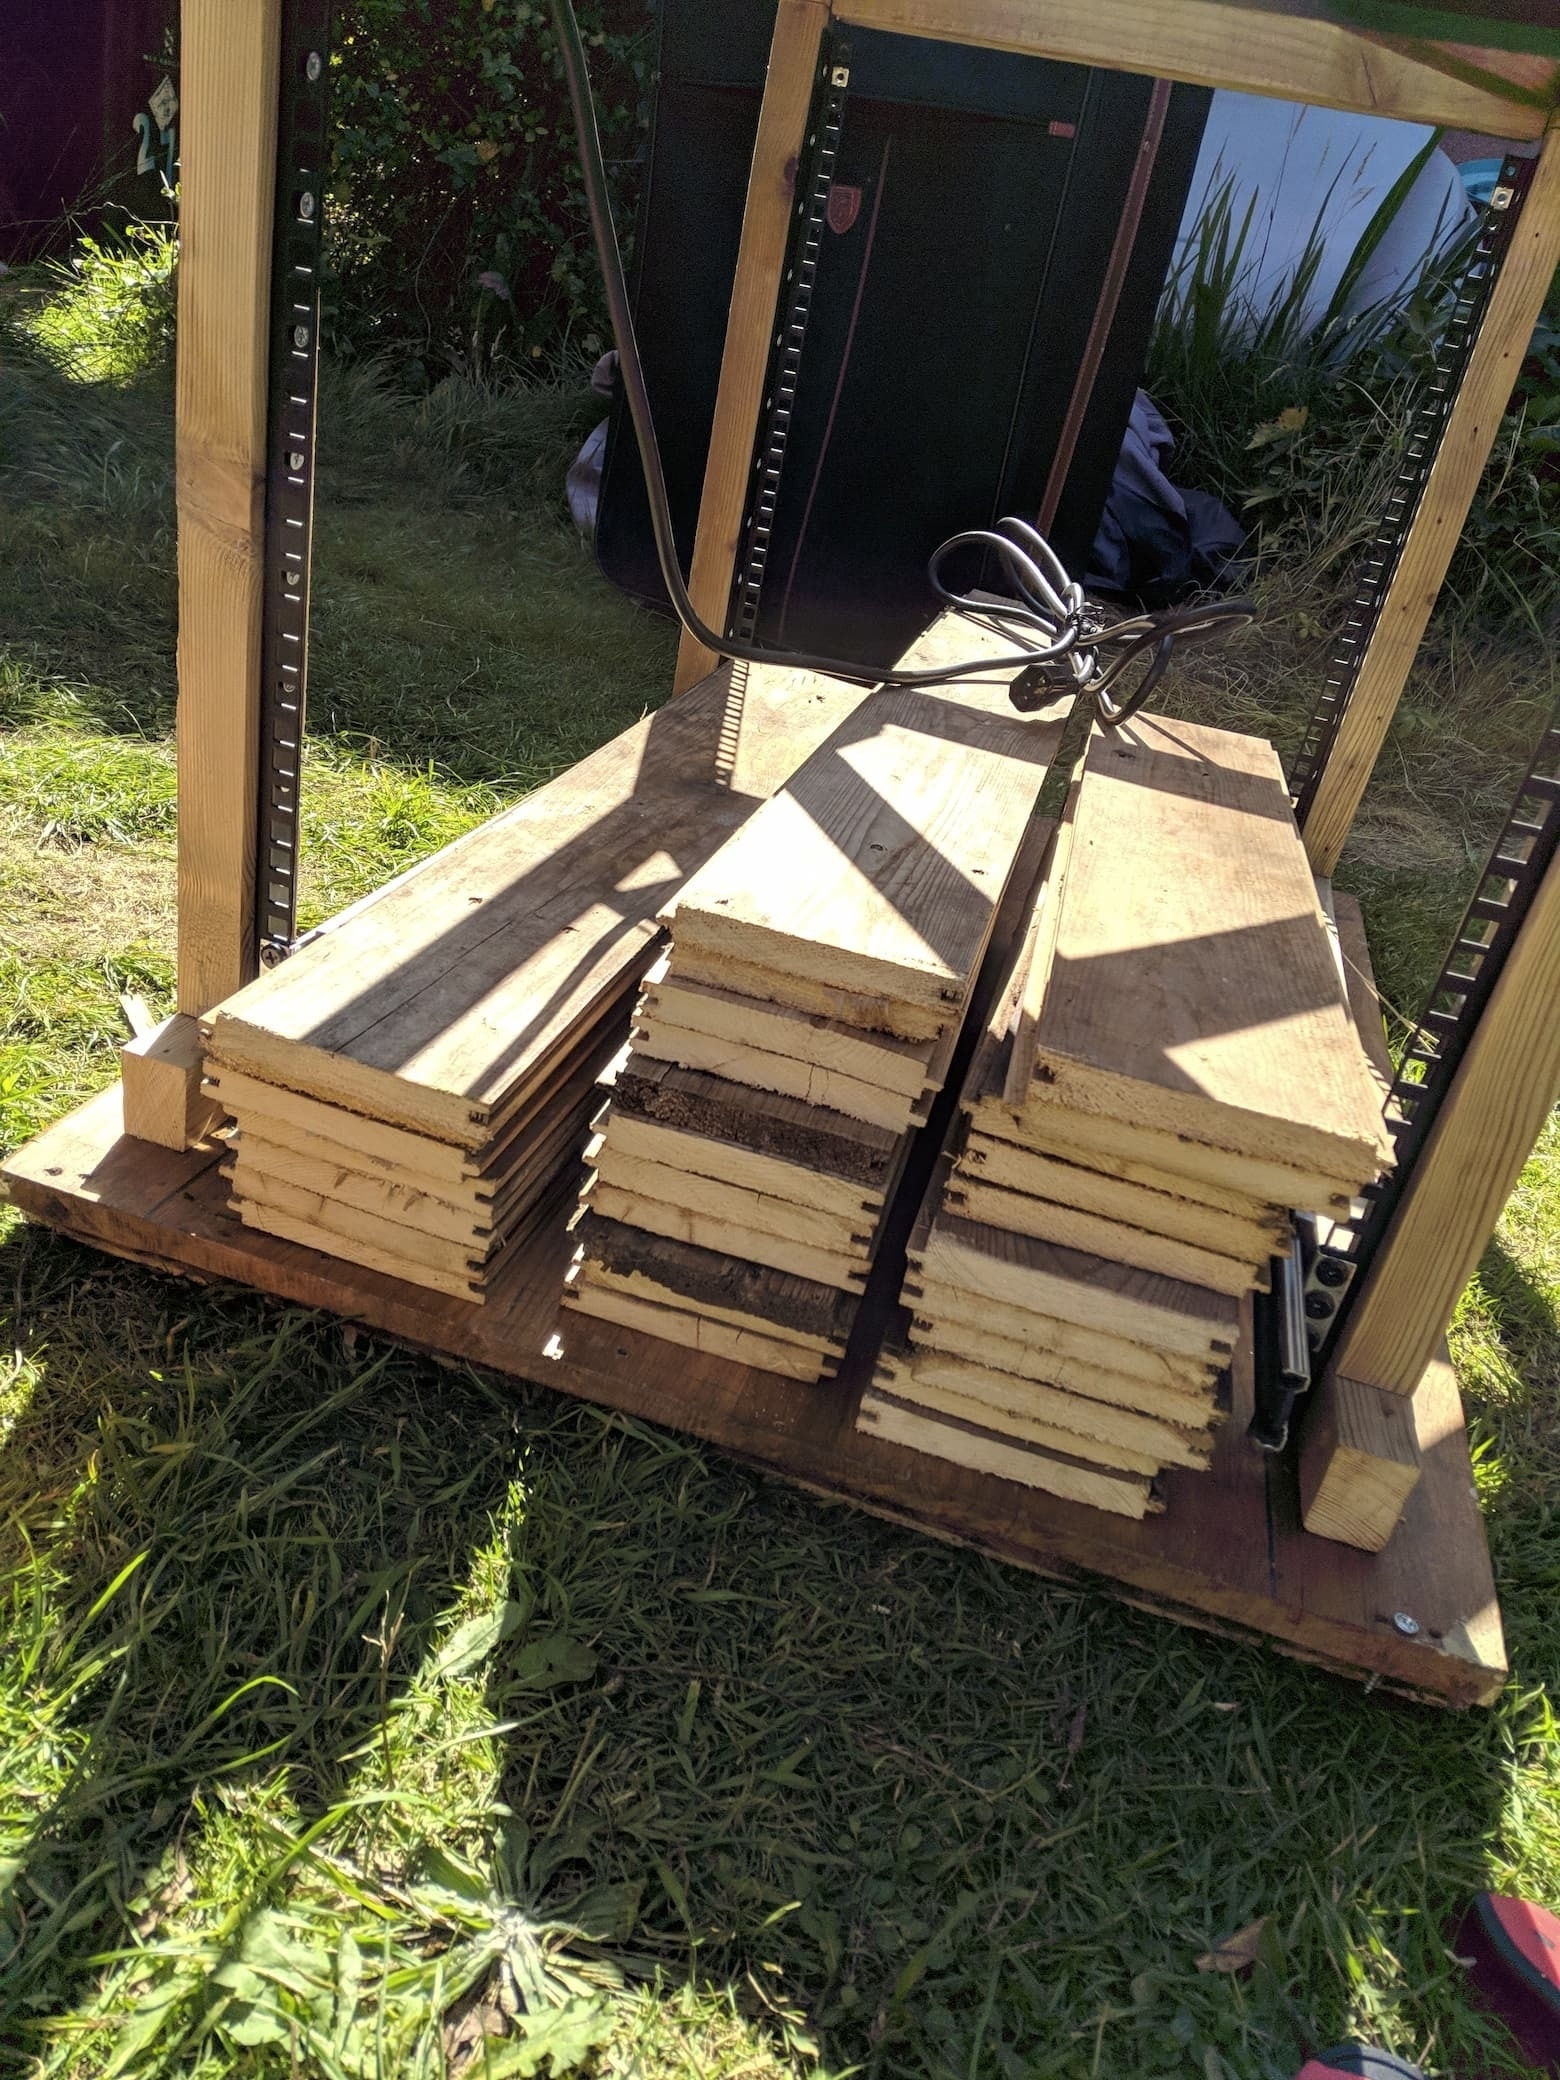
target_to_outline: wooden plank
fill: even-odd
[[[250,1202],[235,1202],[234,1213],[246,1229],[258,1230],[304,1248],[309,1254],[338,1259],[408,1284],[474,1304],[480,1296],[473,1272],[450,1270],[362,1240],[326,1233],[315,1223],[284,1212],[259,1207]]]
[[[589,1206],[600,1217],[698,1247],[858,1294],[870,1268],[864,1260],[842,1250],[822,1248],[607,1184],[598,1178],[590,1189]]]
[[[588,1267],[602,1266],[623,1275],[641,1273],[677,1296],[683,1306],[725,1320],[744,1319],[762,1331],[821,1336],[829,1345],[846,1343],[859,1298],[828,1282],[764,1265],[725,1250],[686,1243],[607,1218],[589,1207],[576,1220],[577,1239]]]
[[[1331,913],[1336,927],[1339,953],[1343,966],[1350,1008],[1384,1110],[1395,1075],[1380,998],[1376,987],[1361,908],[1356,898],[1342,891],[1330,890]]]
[[[1374,1259],[1359,1281],[1331,1357],[1343,1375],[1400,1394],[1412,1394],[1437,1353],[1458,1298],[1473,1273],[1560,1091],[1560,1024],[1554,1009],[1560,989],[1560,865],[1559,858],[1548,867]]]
[[[914,1042],[935,1040],[945,1024],[945,1012],[897,1002],[887,995],[874,996],[834,987],[725,956],[712,955],[697,946],[685,945],[678,947],[678,970],[684,978],[749,999],[768,1002],[865,1031],[880,1032]]]
[[[933,1417],[873,1387],[863,1395],[858,1418],[859,1429],[870,1435],[926,1455],[1065,1498],[1093,1509],[1132,1518],[1142,1518],[1150,1504],[1147,1478],[1118,1475],[950,1417]]]
[[[688,1349],[803,1382],[817,1382],[826,1363],[823,1356],[788,1341],[701,1315],[672,1308],[598,1286],[587,1276],[567,1287],[564,1300],[570,1309]]]
[[[222,1109],[202,1088],[202,1049],[198,1020],[182,1013],[140,1032],[120,1050],[125,1131],[135,1137],[180,1150],[194,1146],[220,1127],[225,1116]]]
[[[1269,1208],[1264,1219],[1240,1216],[1172,1191],[1152,1188],[1035,1151],[1027,1151],[980,1136],[971,1136],[955,1161],[951,1190],[987,1185],[1043,1198],[1162,1235],[1175,1235],[1202,1248],[1251,1262],[1270,1256],[1284,1235],[1284,1217]],[[1258,1202],[1249,1202],[1255,1216]]]
[[[1233,1370],[1234,1406],[1207,1473],[1172,1470],[1161,1478],[1168,1505],[1162,1517],[1135,1523],[903,1450],[855,1430],[855,1389],[846,1377],[827,1392],[663,1344],[622,1327],[569,1317],[560,1329],[555,1306],[574,1243],[561,1211],[523,1249],[506,1251],[484,1306],[442,1296],[244,1228],[230,1212],[212,1152],[175,1153],[122,1137],[119,1092],[109,1089],[0,1165],[4,1187],[29,1218],[162,1271],[241,1282],[310,1308],[325,1308],[409,1345],[562,1390],[692,1434],[784,1479],[1021,1566],[1092,1581],[1138,1604],[1185,1622],[1274,1641],[1280,1651],[1426,1699],[1461,1705],[1491,1702],[1506,1681],[1498,1612],[1454,1386],[1415,1401],[1425,1468],[1398,1533],[1381,1555],[1368,1555],[1302,1532],[1292,1471],[1249,1443],[1250,1357],[1244,1343]],[[1409,1637],[1392,1624],[1394,1611],[1411,1612],[1421,1629]]]
[[[628,1114],[696,1136],[725,1141],[783,1161],[816,1165],[822,1172],[871,1189],[882,1189],[891,1175],[900,1144],[899,1134],[843,1114],[827,1112],[800,1099],[767,1093],[635,1053],[619,1074],[613,1087],[614,1114]]]
[[[1374,1177],[1391,1153],[1303,848],[1294,829],[1279,761],[1267,741],[1164,718],[1140,716],[1122,730],[1091,732],[1078,790],[1070,861],[1058,908],[1052,959],[1036,1024],[1035,1076],[1052,1104],[1181,1136],[1358,1185]]]
[[[272,1216],[283,1216],[290,1225],[305,1224],[320,1238],[319,1245],[335,1254],[350,1254],[352,1244],[371,1244],[381,1264],[392,1261],[399,1276],[416,1277],[424,1264],[470,1283],[475,1279],[487,1250],[476,1237],[449,1239],[355,1207],[341,1199],[311,1191],[237,1160],[225,1166],[235,1206],[246,1224],[269,1229]]]
[[[856,26],[1017,52],[1107,70],[1120,70],[1356,112],[1515,138],[1535,137],[1542,125],[1542,109],[1531,99],[1530,72],[1514,54],[1481,50],[1477,74],[1447,72],[1433,61],[1435,46],[1399,48],[1318,15],[1277,6],[1229,4],[1229,0],[1051,0],[1041,9],[1028,0],[838,0],[837,16]]]
[[[860,1119],[896,1135],[910,1127],[916,1101],[870,1083],[810,1063],[677,1026],[666,1017],[649,1010],[634,1033],[634,1046],[655,1058],[739,1084],[797,1099],[810,1106]]]
[[[1021,1117],[1017,1118],[994,1100],[979,1098],[971,1108],[971,1120],[981,1133],[1094,1167],[1110,1160],[1120,1174],[1146,1179],[1151,1172],[1172,1179],[1181,1174],[1200,1191],[1228,1189],[1233,1193],[1274,1205],[1346,1215],[1350,1196],[1337,1179],[1295,1169],[1179,1135],[1064,1107],[1037,1084]]]
[[[885,1361],[878,1374],[878,1385],[897,1402],[932,1418],[950,1417],[1008,1440],[1032,1445],[1117,1472],[1129,1473],[1151,1480],[1160,1471],[1160,1462],[1154,1457],[1120,1444],[1047,1422],[1023,1407],[1005,1407],[999,1402],[969,1396],[929,1380],[920,1382],[898,1361]]]
[[[858,1212],[846,1218],[786,1199],[772,1197],[692,1172],[663,1166],[626,1153],[617,1145],[615,1122],[594,1154],[586,1153],[602,1185],[685,1208],[696,1213],[866,1261],[876,1220]]]
[[[1050,1350],[1036,1343],[1018,1341],[954,1316],[938,1314],[935,1319],[913,1314],[907,1335],[914,1350],[988,1368],[1010,1379],[1057,1387],[1089,1399],[1156,1418],[1186,1431],[1204,1430],[1221,1418],[1210,1382],[1195,1389],[1179,1379],[1170,1387],[1128,1371],[1112,1371],[1105,1365]]]
[[[1392,721],[1515,385],[1560,259],[1560,118],[1548,130],[1538,167],[1440,440],[1425,489],[1305,820],[1303,841],[1316,872],[1329,876],[1337,863]]]
[[[944,1409],[1002,1431],[1009,1425],[998,1417],[1016,1416],[1130,1451],[1146,1462],[1133,1470],[1155,1474],[1165,1465],[1206,1466],[1214,1442],[1209,1430],[1190,1431],[1108,1401],[1096,1401],[1083,1394],[1001,1372],[992,1367],[925,1349],[894,1358],[889,1390],[899,1398],[918,1402],[937,1389],[970,1405]],[[1081,1445],[1062,1447],[1091,1457]],[[942,1406],[937,1400],[928,1398],[926,1406]],[[978,1407],[987,1409],[985,1417],[973,1413]]]
[[[795,181],[829,8],[825,0],[779,0],[746,198],[688,589],[695,611],[711,630],[725,630],[795,196]],[[683,692],[712,667],[715,656],[684,631],[677,663],[675,689]]]
[[[281,0],[255,0],[240,8],[219,0],[187,0],[181,15],[181,106],[176,418],[179,595],[177,757],[179,797],[177,995],[179,1012],[199,1015],[248,981],[255,964],[253,905],[259,782],[260,627],[263,565],[270,266],[274,204]]]
[[[729,760],[730,674],[722,673],[645,720],[402,880],[220,1007],[211,1021],[211,1047],[222,1061],[251,1075],[466,1148],[480,1148],[507,1104],[559,1047],[636,984],[660,940],[655,911],[757,806],[722,783]],[[775,735],[769,764],[781,764],[787,743],[804,758],[840,703],[827,701],[822,716],[794,682],[786,699],[758,700],[763,674],[752,673],[741,698]]]
[[[920,1260],[928,1275],[965,1288],[973,1295],[1053,1314],[1059,1318],[1197,1358],[1232,1350],[1239,1318],[1235,1301],[1226,1296],[1045,1242],[945,1216],[934,1222]]]
[[[992,927],[995,911],[1057,745],[1066,703],[1026,718],[1013,713],[1003,683],[971,682],[933,694],[893,688],[873,694],[663,912],[676,947],[693,946],[831,986],[898,998],[957,1022]]]
[[[619,1109],[613,1113],[613,1145],[620,1154],[741,1187],[764,1196],[813,1207],[844,1221],[873,1223],[883,1204],[883,1192],[824,1174],[801,1163],[784,1160],[730,1142],[673,1129]]]
[[[971,1222],[1052,1242],[1232,1296],[1254,1289],[1266,1290],[1268,1258],[1265,1254],[1259,1265],[1225,1256],[1171,1235],[1135,1227],[1073,1206],[986,1184],[961,1182],[951,1179],[944,1204],[949,1213]]]
[[[1190,1357],[1042,1313],[970,1293],[963,1288],[916,1273],[906,1280],[903,1297],[912,1311],[911,1337],[961,1351],[963,1340],[975,1340],[977,1358],[986,1338],[993,1358],[1015,1373],[1049,1380],[1056,1358],[1080,1362],[1100,1372],[1102,1383],[1122,1375],[1186,1396],[1208,1399],[1222,1366],[1217,1356]],[[1013,1351],[1032,1350],[1033,1365],[1019,1362]]]
[[[1381,1550],[1389,1540],[1420,1477],[1422,1460],[1415,1430],[1411,1398],[1387,1393],[1329,1370],[1313,1391],[1298,1460],[1302,1520],[1307,1532],[1373,1552]]]
[[[828,1072],[859,1079],[913,1100],[925,1092],[934,1041],[908,1042],[887,1034],[867,1034],[854,1026],[680,979],[676,961],[665,980],[648,983],[642,1001],[642,1014],[647,1020],[664,1018],[676,1027],[797,1059]]]
[[[825,1337],[781,1327],[770,1321],[759,1323],[751,1314],[703,1301],[692,1303],[682,1294],[639,1272],[620,1273],[596,1261],[585,1259],[582,1252],[566,1278],[564,1298],[569,1301],[576,1290],[587,1286],[595,1292],[615,1294],[709,1322],[760,1335],[767,1340],[795,1346],[818,1357],[840,1358],[846,1346],[843,1337]]]

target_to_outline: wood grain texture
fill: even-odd
[[[1124,1472],[1151,1480],[1160,1469],[1158,1460],[1129,1446],[1094,1437],[1051,1423],[1027,1408],[1011,1407],[969,1396],[933,1380],[918,1381],[898,1359],[884,1359],[877,1376],[877,1386],[896,1401],[933,1419],[949,1417],[1007,1440],[1035,1446],[1116,1472]]]
[[[222,1107],[203,1088],[203,1056],[198,1020],[183,1013],[136,1034],[121,1050],[121,1063],[125,1132],[164,1147],[181,1150],[196,1145],[220,1127],[225,1117]]]
[[[804,1382],[818,1381],[827,1363],[823,1354],[748,1326],[736,1325],[597,1285],[588,1271],[565,1288],[565,1302],[571,1311],[618,1325],[689,1350],[731,1361],[752,1369]]]
[[[1302,1519],[1308,1532],[1375,1553],[1390,1540],[1423,1469],[1410,1397],[1389,1394],[1328,1369],[1308,1397],[1297,1463]]]
[[[821,1069],[871,1083],[913,1100],[926,1091],[934,1041],[906,1041],[887,1034],[866,1034],[855,1026],[681,979],[676,966],[662,980],[647,980],[641,1011],[646,1020],[664,1018],[677,1027],[796,1059]]]
[[[836,988],[893,998],[939,1014],[943,1026],[956,1022],[986,944],[1000,895],[1059,741],[1062,709],[1019,718],[1007,702],[1006,685],[975,681],[927,694],[896,688],[874,693],[663,912],[677,948],[692,946]],[[945,641],[970,640],[963,624],[944,625]]]
[[[1043,1198],[1162,1235],[1175,1236],[1208,1250],[1253,1262],[1270,1256],[1282,1238],[1282,1223],[1275,1211],[1252,1200],[1246,1217],[1167,1189],[1157,1189],[1045,1154],[971,1134],[955,1162],[951,1190],[989,1186]]]
[[[725,630],[794,202],[797,171],[829,8],[824,0],[779,0],[748,186],[688,587],[696,613],[711,630]],[[680,693],[709,671],[716,658],[685,631],[680,646],[674,687]]]
[[[612,1185],[598,1178],[589,1189],[588,1205],[599,1217],[670,1239],[859,1294],[869,1267],[859,1255],[806,1243]]]
[[[945,1012],[902,1003],[886,995],[873,996],[836,988],[751,963],[706,953],[703,949],[686,944],[679,948],[678,967],[683,978],[757,1001],[768,1002],[862,1030],[895,1036],[913,1042],[935,1041],[945,1022]]]
[[[831,1113],[796,1098],[766,1092],[635,1053],[619,1074],[614,1085],[613,1108],[618,1117],[628,1114],[693,1135],[729,1142],[787,1162],[813,1165],[823,1173],[877,1190],[885,1189],[901,1144],[898,1133],[840,1113]]]
[[[1367,114],[1478,131],[1497,137],[1537,136],[1544,117],[1532,98],[1533,67],[1516,54],[1480,50],[1478,73],[1441,69],[1433,45],[1404,49],[1352,30],[1311,10],[1214,0],[1051,0],[1042,8],[1028,0],[840,0],[839,19],[858,26],[1018,52],[1103,69],[1128,71]]]
[[[586,1270],[593,1276],[599,1266],[629,1278],[641,1274],[676,1296],[676,1304],[720,1319],[745,1321],[758,1329],[823,1339],[826,1344],[843,1347],[855,1317],[858,1296],[828,1282],[759,1263],[728,1252],[656,1234],[636,1224],[617,1222],[588,1207],[576,1218],[575,1231]]]
[[[1140,716],[1120,730],[1091,733],[1073,814],[1073,841],[1057,910],[1054,949],[1035,1025],[1035,1079],[1062,1108],[1146,1126],[1359,1186],[1375,1175],[1391,1153],[1305,855],[1294,827],[1278,758],[1267,741],[1165,718]]]
[[[1539,164],[1440,440],[1423,495],[1304,824],[1305,847],[1318,874],[1330,875],[1338,861],[1391,723],[1532,339],[1547,294],[1560,262],[1560,120],[1547,133]]]
[[[1192,1356],[1166,1350],[1051,1315],[972,1293],[956,1285],[917,1273],[905,1282],[904,1297],[912,1312],[911,1339],[961,1351],[968,1340],[989,1337],[993,1356],[1007,1344],[1034,1353],[1031,1364],[1014,1360],[1008,1368],[1021,1375],[1053,1380],[1055,1359],[1078,1360],[1108,1376],[1134,1377],[1181,1396],[1210,1397],[1221,1365],[1217,1354]]]
[[[1399,1394],[1412,1394],[1438,1351],[1458,1298],[1473,1273],[1560,1091],[1560,1024],[1554,1009],[1560,990],[1560,866],[1558,859],[1547,870],[1373,1261],[1359,1281],[1331,1358],[1344,1375]]]
[[[976,1223],[1056,1243],[1232,1296],[1254,1289],[1266,1289],[1268,1259],[1265,1253],[1259,1264],[1222,1255],[1171,1234],[1143,1229],[1070,1205],[992,1185],[963,1182],[952,1180],[944,1203],[949,1213]]]
[[[876,1221],[872,1215],[843,1217],[790,1199],[773,1197],[684,1169],[667,1167],[624,1152],[613,1128],[593,1154],[586,1152],[602,1185],[685,1208],[714,1220],[728,1220],[739,1226],[768,1233],[866,1262]]]
[[[873,1387],[862,1396],[857,1427],[876,1438],[982,1473],[1055,1495],[1093,1509],[1130,1518],[1142,1518],[1149,1506],[1148,1479],[1116,1474],[948,1416],[934,1416]]]
[[[177,753],[178,785],[178,1010],[199,1015],[248,981],[255,964],[253,905],[259,781],[259,711],[269,310],[281,0],[187,0],[181,15],[179,258],[176,378],[176,463],[179,593]]]
[[[674,1129],[620,1110],[613,1117],[613,1144],[621,1155],[723,1182],[769,1197],[812,1208],[854,1225],[872,1225],[883,1204],[883,1193],[821,1172],[802,1163],[770,1156],[735,1143]]]
[[[732,732],[768,731],[767,772],[806,758],[849,696],[814,702],[805,679],[752,672],[735,710],[731,674],[722,673],[634,726],[563,775],[433,858],[218,1008],[210,1022],[209,1047],[221,1061],[248,1074],[468,1149],[481,1148],[506,1107],[542,1074],[563,1041],[612,1009],[651,963],[660,936],[654,913],[757,806],[725,785]]]
[[[917,1100],[833,1069],[679,1026],[652,1008],[642,1007],[641,1022],[634,1031],[634,1047],[656,1058],[736,1084],[792,1098],[823,1111],[859,1119],[897,1136],[910,1126]]]
[[[618,1326],[555,1314],[574,1241],[561,1210],[521,1250],[508,1252],[484,1306],[442,1297],[271,1236],[245,1231],[229,1211],[214,1152],[175,1153],[122,1137],[119,1092],[110,1088],[0,1165],[0,1183],[29,1218],[162,1271],[241,1283],[349,1318],[396,1341],[552,1387],[710,1441],[750,1465],[926,1532],[974,1546],[999,1560],[1101,1585],[1173,1618],[1275,1643],[1282,1652],[1422,1698],[1457,1705],[1491,1702],[1506,1681],[1499,1615],[1454,1383],[1414,1398],[1425,1471],[1398,1532],[1382,1555],[1368,1555],[1304,1533],[1292,1469],[1249,1445],[1250,1357],[1243,1346],[1233,1370],[1234,1405],[1208,1472],[1168,1471],[1164,1515],[1137,1523],[910,1452],[854,1430],[857,1387],[846,1376],[825,1391],[671,1346]],[[1407,1608],[1422,1626],[1413,1640],[1394,1631],[1390,1614]]]
[[[1008,1416],[1034,1420],[1078,1437],[1130,1450],[1144,1462],[1134,1470],[1153,1474],[1166,1464],[1205,1467],[1212,1449],[1212,1434],[1205,1428],[1190,1431],[1119,1404],[1005,1373],[992,1367],[933,1350],[916,1350],[893,1359],[891,1391],[900,1398],[940,1406],[927,1395],[942,1392],[972,1406],[946,1410],[1006,1431]],[[1090,1457],[1093,1451],[1077,1443],[1062,1448]],[[973,1413],[978,1407],[987,1410],[984,1417]]]
[[[929,1275],[979,1295],[1196,1358],[1233,1349],[1240,1312],[1233,1298],[1042,1241],[943,1216],[933,1226],[920,1261]]]

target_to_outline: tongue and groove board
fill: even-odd
[[[947,1021],[958,1018],[1042,783],[1060,741],[1061,721],[1015,715],[1004,684],[970,682],[946,693],[890,689],[873,694],[704,870],[693,875],[665,914],[678,954],[684,946],[819,985],[919,1007]]]
[[[1249,1445],[1250,1355],[1243,1344],[1232,1368],[1232,1404],[1206,1471],[1171,1468],[1160,1477],[1165,1511],[1138,1521],[1079,1506],[999,1475],[946,1464],[854,1429],[863,1381],[845,1375],[820,1389],[557,1307],[575,1241],[566,1208],[552,1212],[524,1248],[503,1252],[484,1307],[445,1297],[243,1226],[228,1207],[216,1148],[171,1152],[123,1137],[118,1087],[103,1092],[0,1165],[0,1179],[22,1212],[82,1241],[175,1274],[235,1282],[344,1317],[404,1344],[557,1390],[702,1438],[774,1476],[1023,1567],[1084,1580],[1185,1623],[1274,1641],[1283,1652],[1453,1706],[1493,1702],[1506,1678],[1498,1607],[1456,1390],[1448,1372],[1433,1367],[1413,1402],[1425,1467],[1388,1549],[1375,1556],[1303,1534],[1293,1468]],[[1394,1631],[1392,1613],[1411,1610],[1422,1628],[1413,1639]]]
[[[434,856],[218,1007],[208,1022],[209,1048],[225,1068],[468,1150],[483,1148],[547,1074],[559,1047],[625,993],[652,962],[660,934],[656,916],[689,875],[740,827],[766,794],[812,751],[866,695],[836,682],[752,667],[737,680],[728,668],[668,704],[496,819]]]
[[[1390,1148],[1275,752],[1264,740],[1156,716],[1139,716],[1117,731],[1091,731],[1072,808],[1071,845],[1052,932],[1044,932],[1031,999],[1039,1006],[1021,1030],[1032,1047],[1032,1070],[1020,1059],[1008,1090],[1037,1081],[1067,1111],[1204,1142],[1357,1189],[1390,1159]]]

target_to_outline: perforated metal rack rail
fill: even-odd
[[[796,199],[776,328],[766,379],[740,558],[734,578],[730,614],[724,632],[746,642],[754,640],[787,442],[795,400],[849,79],[850,45],[835,32],[825,36],[807,132],[806,146],[796,181]]]
[[[296,919],[300,767],[306,700],[324,171],[326,161],[330,0],[286,0],[282,20],[276,197],[271,270],[271,325],[260,705],[259,784],[255,894],[255,937],[258,960],[269,968],[291,951]]]
[[[1362,561],[1341,634],[1327,666],[1323,689],[1290,772],[1289,784],[1298,817],[1304,821],[1331,752],[1427,484],[1446,422],[1460,386],[1502,257],[1514,231],[1531,178],[1535,160],[1507,157],[1459,284],[1428,377],[1417,400],[1404,451],[1374,537]]]

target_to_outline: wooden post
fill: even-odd
[[[1560,264],[1560,121],[1553,117],[1513,241],[1506,254],[1406,544],[1302,830],[1309,858],[1316,873],[1329,876],[1335,867],[1392,720],[1536,326],[1545,297]]]
[[[184,0],[181,29],[181,171],[176,403],[179,607],[177,742],[178,776],[177,1018],[123,1050],[125,1131],[165,1145],[187,1146],[220,1115],[200,1095],[201,1058],[196,1016],[240,987],[255,971],[253,908],[258,781],[261,599],[263,566],[269,291],[274,194],[281,0]]]
[[[1546,872],[1377,1253],[1360,1286],[1333,1353],[1333,1365],[1345,1376],[1394,1393],[1411,1395],[1441,1343],[1462,1290],[1473,1271],[1560,1091],[1560,885],[1559,856]]]
[[[827,0],[779,0],[747,196],[689,583],[691,601],[706,624],[720,631],[725,626],[792,212],[798,160],[803,144],[823,31],[829,19]],[[681,692],[710,672],[718,658],[684,631],[677,661],[675,690]]]
[[[177,451],[179,596],[178,784],[178,1002],[181,1013],[201,1014],[254,974],[253,906],[257,807],[261,597],[263,568],[269,288],[274,200],[281,0],[185,0],[182,19],[180,268],[177,343]]]
[[[1422,1472],[1422,1456],[1416,1432],[1412,1396],[1391,1395],[1330,1370],[1313,1389],[1303,1422],[1298,1464],[1302,1521],[1307,1532],[1375,1553],[1385,1547]]]

